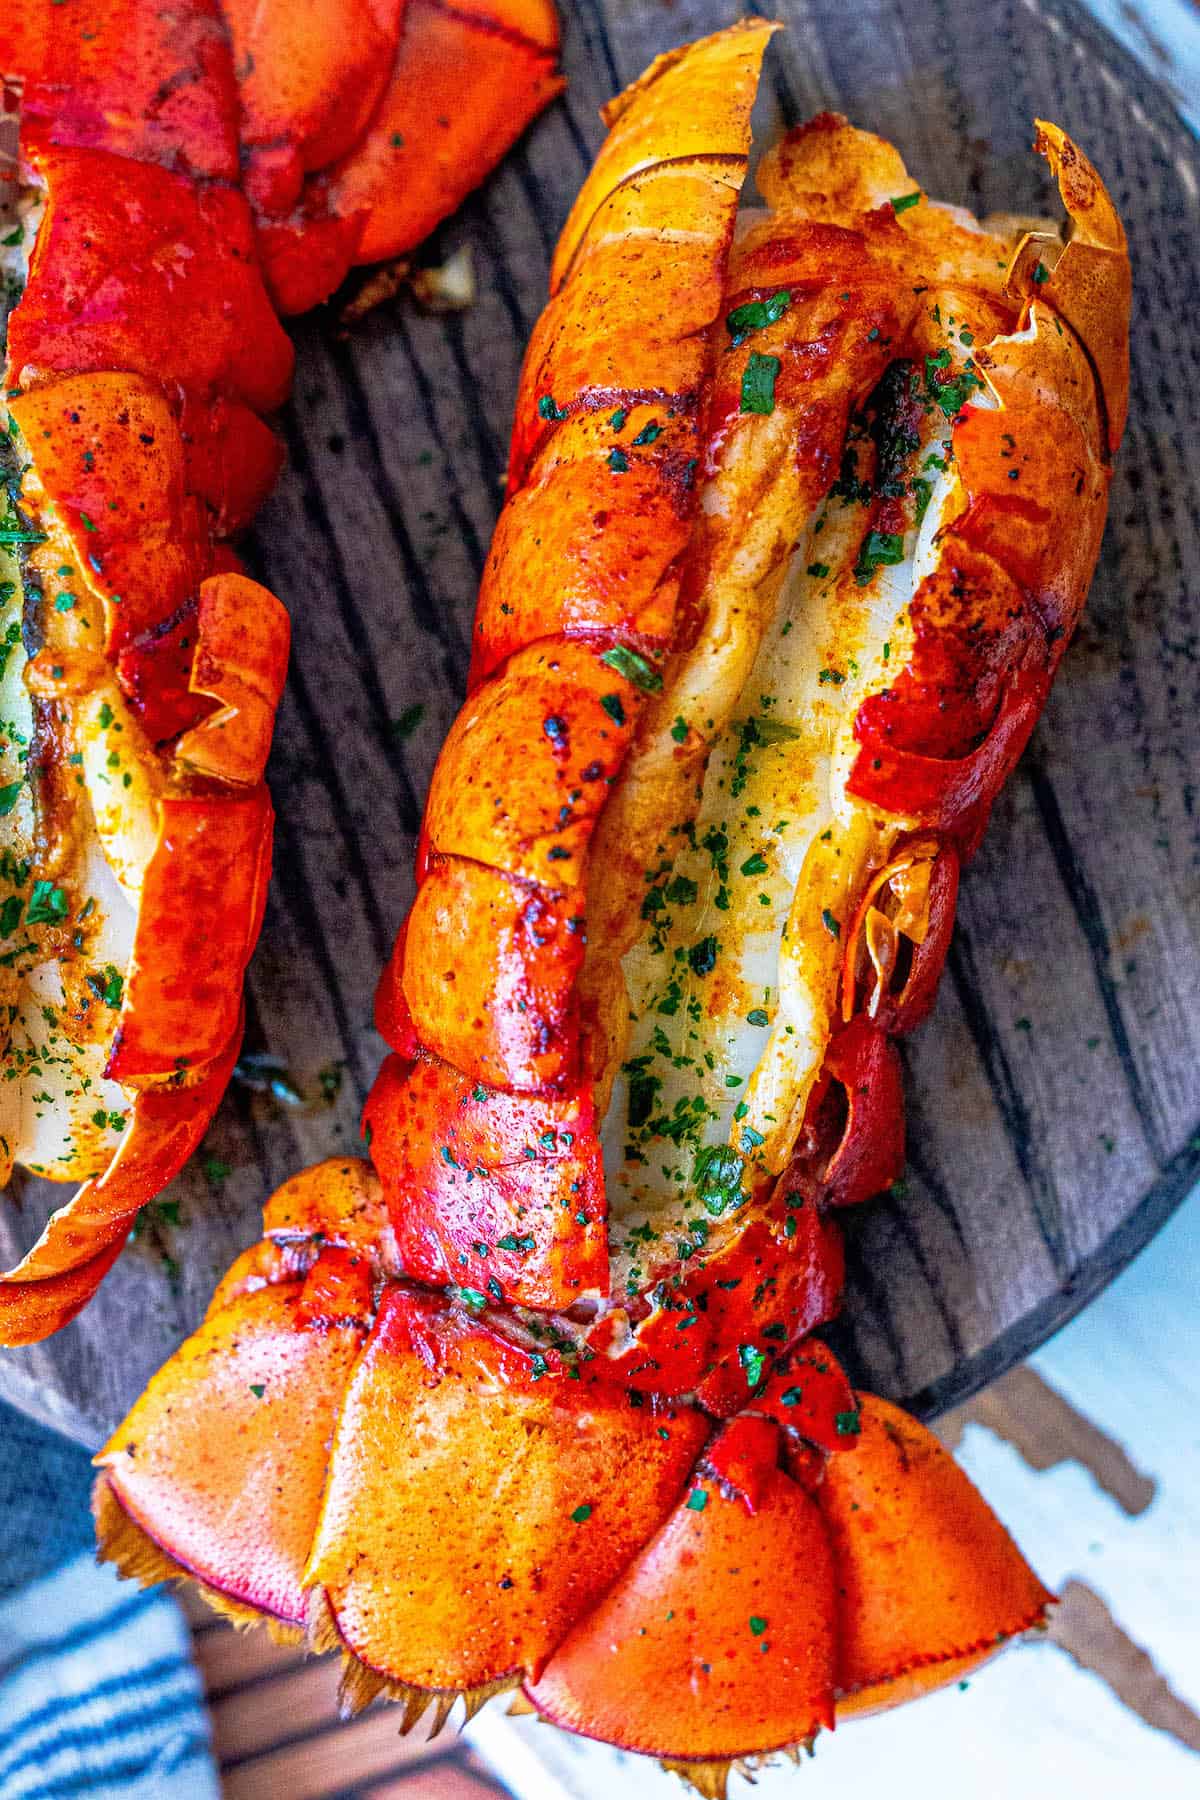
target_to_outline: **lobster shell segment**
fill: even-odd
[[[298,313],[327,298],[353,266],[402,256],[413,249],[466,198],[564,84],[557,70],[558,22],[551,0],[351,0],[309,0],[295,7],[250,0],[228,0],[226,6],[239,66],[252,68],[242,87],[242,132],[248,155],[247,190],[256,211],[259,250],[274,301],[283,313]]]
[[[1003,1642],[1041,1621],[1052,1598],[954,1459],[925,1428],[891,1403],[863,1394],[859,1406],[860,1431],[853,1449],[829,1462],[816,1498],[831,1539],[838,1572],[839,1608],[838,1713],[846,1717],[894,1704],[941,1685],[990,1657]]]
[[[701,1465],[686,1495],[593,1613],[577,1625],[526,1693],[541,1715],[568,1730],[681,1763],[731,1761],[808,1741],[833,1724],[836,1642],[835,1564],[816,1503],[779,1467],[764,1468],[752,1512],[741,1495]]]
[[[703,1785],[714,1766],[809,1741],[843,1710],[879,1704],[945,1681],[1042,1617],[1048,1596],[965,1476],[925,1430],[884,1402],[854,1392],[830,1351],[813,1337],[752,1373],[706,1382],[696,1402],[672,1401],[622,1385],[605,1362],[465,1287],[434,1292],[401,1273],[377,1182],[364,1163],[328,1162],[285,1185],[266,1208],[267,1237],[231,1269],[201,1327],[162,1370],[101,1455],[96,1507],[102,1554],[142,1580],[190,1576],[220,1610],[344,1655],[346,1703],[357,1706],[381,1691],[405,1700],[406,1719],[521,1682],[539,1712],[570,1729],[679,1762]]]

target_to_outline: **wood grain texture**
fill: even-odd
[[[1200,383],[1200,345],[1185,326],[1200,279],[1200,157],[1165,95],[1069,0],[783,0],[789,30],[769,55],[758,138],[825,105],[893,137],[930,190],[979,210],[1057,210],[1029,141],[1035,113],[1061,121],[1099,161],[1130,228],[1136,292],[1132,418],[1114,486],[1109,535],[1085,621],[1032,746],[963,885],[959,929],[936,1015],[907,1049],[912,1164],[902,1190],[848,1218],[850,1285],[839,1340],[858,1378],[933,1415],[1011,1365],[1085,1302],[1154,1232],[1200,1171],[1200,889],[1196,805],[1200,776],[1200,443],[1189,419]],[[401,302],[341,341],[333,311],[300,322],[296,394],[284,424],[292,462],[250,545],[251,562],[292,608],[295,654],[270,774],[280,820],[271,904],[250,982],[249,1047],[277,1054],[314,1104],[298,1110],[241,1089],[227,1098],[199,1161],[177,1182],[178,1224],[157,1215],[78,1323],[49,1344],[0,1359],[0,1392],[86,1439],[100,1435],[200,1313],[218,1273],[254,1235],[264,1193],[303,1162],[354,1144],[359,1107],[381,1050],[370,1024],[374,978],[410,896],[413,840],[435,753],[462,693],[476,581],[498,506],[520,353],[544,297],[550,247],[601,133],[596,107],[660,49],[727,21],[732,9],[712,0],[576,0],[564,20],[568,92],[430,249],[434,260],[464,241],[473,245],[481,298],[468,314],[434,319]],[[32,1239],[48,1200],[30,1183],[0,1221],[5,1250]],[[319,1101],[321,1070],[344,1077],[331,1104]],[[407,738],[393,727],[415,705],[425,710]]]

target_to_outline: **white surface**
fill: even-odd
[[[1052,1588],[1078,1578],[1102,1595],[1120,1626],[1154,1656],[1160,1671],[1182,1699],[1200,1711],[1200,1365],[1195,1293],[1200,1261],[1200,1196],[1195,1194],[1127,1273],[1031,1362],[1044,1379],[1124,1446],[1133,1463],[1159,1486],[1146,1512],[1130,1519],[1077,1463],[1037,1474],[1011,1447],[976,1425],[968,1427],[959,1458]],[[897,1712],[856,1724],[820,1741],[815,1761],[760,1773],[755,1799],[856,1800],[885,1793],[888,1800],[1129,1800],[1140,1793],[1158,1800],[1198,1800],[1200,1758],[1128,1711],[1099,1678],[1079,1669],[1051,1643],[1022,1644],[969,1682]],[[521,1800],[682,1799],[682,1788],[656,1766],[572,1739],[532,1720],[509,1720],[495,1708],[469,1726],[468,1734]],[[751,1790],[735,1778],[729,1800],[747,1800]]]

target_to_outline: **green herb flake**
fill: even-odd
[[[693,946],[689,953],[688,960],[693,971],[697,976],[704,977],[711,974],[716,965],[719,947],[716,937],[710,934]]]
[[[608,452],[607,462],[610,469],[615,472],[627,472],[630,467],[628,457],[619,447],[615,447]]]
[[[919,203],[922,197],[921,191],[917,190],[908,194],[892,198],[891,203],[894,212],[898,214],[908,210]]]
[[[828,908],[823,908],[821,916],[823,925],[832,937],[837,940],[840,936],[840,922]]]
[[[559,421],[567,417],[567,411],[558,407],[552,395],[544,394],[538,398],[537,409],[540,417],[545,420]]]
[[[617,726],[623,726],[625,722],[625,712],[620,696],[616,694],[601,695],[600,704]]]
[[[1039,260],[1036,264],[1032,272],[1032,278],[1036,285],[1044,285],[1050,278],[1050,270]]]
[[[394,740],[402,742],[411,737],[420,724],[424,716],[425,708],[423,703],[414,703],[408,707],[391,723],[390,732]]]
[[[535,1239],[532,1234],[516,1235],[510,1233],[496,1240],[496,1248],[516,1253],[522,1255],[527,1255],[534,1249]]]
[[[835,1429],[840,1436],[855,1436],[859,1434],[861,1429],[860,1412],[855,1409],[838,1413],[835,1416]]]
[[[10,814],[15,806],[24,785],[23,781],[19,780],[0,786],[0,817],[4,817]]]
[[[249,1385],[249,1390],[257,1399],[261,1399],[265,1393],[265,1384],[254,1383]]]
[[[825,579],[830,573],[830,565],[820,562],[815,562],[807,566],[806,574],[817,579]]]
[[[780,358],[751,351],[743,376],[741,387],[740,410],[742,414],[772,415],[775,408],[775,383],[782,366]]]
[[[792,296],[789,290],[781,290],[762,301],[751,301],[734,308],[727,316],[726,323],[734,345],[739,345],[750,332],[763,329],[779,320],[790,307]]]
[[[863,586],[870,582],[876,569],[881,566],[893,566],[902,562],[904,557],[904,540],[901,534],[871,530],[864,541],[854,568],[855,579],[858,585]]]
[[[584,1523],[591,1517],[593,1509],[590,1504],[581,1504],[572,1511],[570,1515],[572,1521],[578,1524]]]
[[[768,1622],[766,1618],[756,1615],[750,1615],[748,1622],[751,1633],[757,1637],[762,1636],[768,1628]]]
[[[675,742],[681,744],[687,740],[689,729],[687,723],[681,716],[677,716],[671,727],[670,735]]]
[[[694,1488],[688,1496],[685,1504],[687,1509],[698,1513],[704,1511],[708,1502],[708,1492],[702,1488]]]
[[[748,1388],[754,1390],[759,1386],[763,1378],[766,1360],[764,1354],[755,1344],[743,1344],[738,1346],[738,1358],[746,1378]]]
[[[617,644],[603,653],[600,659],[602,663],[616,671],[638,688],[646,692],[658,692],[663,686],[662,676],[642,655],[625,645]]]
[[[765,1009],[755,1008],[746,1015],[748,1023],[761,1027],[767,1026],[769,1022],[768,1014]]]
[[[742,1157],[728,1146],[705,1146],[697,1152],[692,1172],[692,1179],[701,1202],[710,1216],[719,1217],[729,1208],[740,1204],[743,1198],[742,1182],[745,1166]]]
[[[47,880],[39,880],[34,884],[26,915],[26,924],[55,923],[66,917],[69,909],[65,891]]]

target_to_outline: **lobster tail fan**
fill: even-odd
[[[864,1393],[859,1400],[860,1435],[851,1450],[830,1459],[816,1497],[829,1534],[838,1574],[838,1719],[884,1708],[940,1687],[982,1663],[1011,1638],[1043,1622],[1053,1595],[1042,1585],[992,1511],[954,1459],[921,1424],[888,1402]]]
[[[342,1249],[322,1250],[305,1280],[280,1281],[239,1295],[210,1317],[157,1376],[97,1460],[102,1468],[96,1502],[101,1551],[125,1572],[144,1579],[157,1556],[196,1579],[213,1602],[239,1621],[260,1616],[291,1634],[304,1633],[308,1605],[303,1576],[325,1482],[327,1446],[363,1338],[363,1298],[369,1300],[366,1265]],[[331,1290],[342,1276],[340,1316]]]
[[[672,1761],[704,1793],[724,1791],[715,1771],[749,1756],[790,1746],[833,1724],[836,1663],[834,1565],[821,1515],[811,1498],[775,1464],[778,1428],[764,1425],[752,1478],[735,1488],[724,1474],[723,1448],[737,1427],[726,1427],[666,1522],[594,1610],[576,1625],[527,1693],[542,1715],[568,1730]]]

